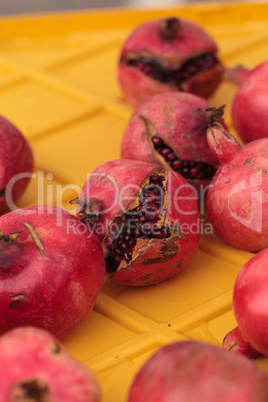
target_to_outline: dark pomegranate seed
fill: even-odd
[[[157,174],[152,174],[149,179],[149,183],[144,187],[139,198],[139,205],[131,211],[127,211],[122,218],[125,223],[117,223],[116,225],[112,225],[114,230],[111,234],[113,238],[112,247],[112,255],[106,258],[106,270],[110,273],[115,272],[122,261],[130,262],[132,257],[132,252],[136,244],[138,237],[154,238],[161,239],[171,236],[171,230],[167,227],[157,227],[156,224],[159,219],[158,213],[164,200],[164,191],[163,182],[166,178]]]
[[[170,149],[169,148],[165,148],[161,150],[160,153],[163,157],[169,156],[167,155],[170,153]]]

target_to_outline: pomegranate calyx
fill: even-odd
[[[47,402],[51,402],[51,393],[45,381],[40,379],[30,379],[16,384],[14,388],[11,396],[8,402],[25,401],[31,400],[32,401]]]
[[[181,25],[179,19],[176,17],[170,17],[161,21],[160,30],[160,35],[162,39],[166,41],[171,42],[175,40],[178,32],[180,29]]]
[[[6,234],[0,229],[0,242],[11,245],[12,244],[16,241],[19,236],[21,235],[22,231],[16,232],[14,232]]]
[[[209,125],[213,125],[215,122],[219,122],[223,120],[223,117],[225,105],[221,105],[221,106],[217,108],[215,107],[209,107],[205,110]]]
[[[77,197],[68,202],[71,204],[76,204],[80,206],[81,208],[79,214],[79,216],[84,224],[97,222],[99,218],[99,216],[102,212],[104,207],[104,202],[96,198],[89,198],[81,196],[82,197]]]

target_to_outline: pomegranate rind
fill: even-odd
[[[266,248],[255,255],[241,268],[235,282],[233,297],[233,308],[235,316],[241,331],[255,349],[268,357],[268,340],[267,336],[268,330],[268,299],[267,301],[268,277],[267,265],[268,257],[268,249]]]
[[[11,244],[7,244],[4,237],[0,244],[0,306],[1,310],[0,327],[1,333],[18,326],[32,325],[47,329],[59,338],[63,338],[82,322],[92,309],[103,283],[105,275],[105,264],[101,244],[95,235],[81,223],[79,219],[60,207],[39,205],[25,208],[8,213],[0,218],[1,235],[15,232],[20,233],[17,239]]]
[[[100,402],[101,398],[101,389],[95,373],[70,355],[63,346],[53,335],[46,331],[35,327],[22,327],[14,329],[1,336],[0,343],[0,387],[1,389],[0,402],[17,400],[12,398],[21,385],[34,381],[44,384],[47,388],[47,400],[73,402]]]
[[[266,88],[263,83],[268,81],[268,61],[265,61],[251,71],[244,81],[241,84],[237,90],[232,103],[232,118],[234,126],[241,139],[246,143],[262,138],[268,137],[268,127],[267,123],[268,119],[268,96]]]
[[[199,401],[216,402],[236,402],[240,401],[247,402],[265,402],[268,397],[268,376],[254,363],[242,355],[236,355],[216,346],[196,341],[179,341],[165,346],[152,355],[139,370],[131,386],[127,402],[164,402],[181,401],[194,402]]]

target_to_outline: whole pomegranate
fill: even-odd
[[[28,142],[19,130],[9,121],[0,115],[0,141],[1,145],[0,150],[0,211],[5,211],[8,207],[8,200],[15,201],[20,197],[26,188],[33,170],[33,155]]]
[[[151,356],[141,368],[134,379],[129,393],[128,402],[185,402],[203,402],[241,402],[265,402],[268,398],[268,376],[253,362],[241,355],[236,355],[216,346],[196,341],[179,341],[164,346]]]
[[[135,111],[130,119],[122,140],[121,147],[121,157],[127,159],[139,160],[162,165],[167,168],[170,168],[179,173],[189,182],[197,187],[204,186],[209,183],[215,173],[218,166],[219,162],[210,149],[207,143],[206,133],[209,126],[222,119],[224,105],[217,109],[208,105],[205,100],[193,94],[172,92],[166,92],[159,94],[153,95],[141,104]]]
[[[239,66],[229,72],[229,79],[239,85],[232,103],[232,118],[234,127],[243,141],[246,143],[261,138],[268,137],[268,93],[266,84],[268,81],[268,60],[267,60],[256,67],[251,71],[246,69],[245,67]]]
[[[123,45],[119,62],[118,79],[127,101],[136,106],[152,94],[168,91],[181,91],[193,93],[205,98],[210,97],[222,81],[224,69],[217,55],[217,46],[211,36],[195,23],[181,18],[171,17],[163,19],[151,20],[140,25],[132,32]]]
[[[233,309],[239,327],[242,333],[253,348],[262,354],[268,356],[268,340],[267,336],[268,328],[268,302],[267,298],[268,290],[268,273],[267,269],[268,257],[268,247],[258,253],[247,261],[247,262],[240,270],[235,282],[233,297]]]
[[[39,205],[25,208],[8,213],[0,218],[0,329],[1,333],[18,326],[31,325],[41,327],[50,331],[59,338],[65,337],[69,332],[80,324],[93,307],[104,280],[105,272],[105,264],[102,249],[99,241],[95,235],[81,223],[79,219],[68,212],[58,207]]]
[[[22,402],[27,401],[54,402],[99,402],[101,399],[101,389],[95,374],[85,366],[70,355],[55,337],[47,331],[34,327],[21,327],[9,331],[0,338],[0,402]]]
[[[268,171],[268,138],[265,138],[253,141],[242,147],[233,136],[226,131],[220,125],[216,125],[209,129],[207,136],[209,145],[221,163],[221,164],[211,182],[207,195],[206,204],[208,217],[218,235],[228,243],[235,247],[249,251],[256,252],[268,247],[268,196],[267,192],[268,186],[268,177],[266,172]]]
[[[111,273],[111,279],[116,282],[127,285],[142,286],[153,284],[166,280],[188,266],[198,250],[200,235],[200,218],[195,195],[191,187],[182,176],[161,166],[142,162],[127,160],[113,160],[100,165],[89,177],[83,187],[81,196],[70,203],[78,203],[78,214],[84,223],[88,225],[98,237],[102,244],[105,256],[107,272]]]
[[[227,350],[236,353],[244,354],[246,356],[252,359],[256,359],[257,358],[261,355],[258,351],[254,349],[247,339],[245,337],[238,326],[237,326],[229,332],[227,334],[224,338],[223,343],[223,347]]]

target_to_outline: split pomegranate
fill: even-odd
[[[265,138],[253,141],[242,147],[234,137],[226,131],[218,124],[208,130],[208,142],[211,149],[218,158],[221,164],[211,182],[207,195],[206,204],[208,217],[218,235],[228,243],[235,247],[249,251],[256,252],[268,247],[268,205],[267,198],[268,178],[267,174],[268,168],[268,138]]]
[[[166,92],[161,94],[157,94],[144,101],[134,112],[129,122],[124,134],[121,145],[121,157],[127,159],[139,160],[162,165],[167,168],[170,168],[179,173],[188,181],[197,187],[204,186],[209,183],[216,171],[219,164],[218,160],[211,151],[207,143],[206,134],[208,127],[217,121],[221,121],[223,113],[224,106],[217,108],[209,106],[205,100],[193,94],[170,92]]]
[[[267,298],[268,290],[268,273],[267,269],[268,255],[268,247],[258,253],[248,260],[246,264],[240,270],[235,282],[233,297],[233,309],[237,322],[242,333],[253,348],[262,354],[268,356],[268,341],[267,337],[268,327],[268,302]]]
[[[182,176],[163,167],[143,162],[126,160],[116,160],[107,162],[101,165],[90,175],[82,190],[82,196],[70,202],[78,204],[78,214],[84,223],[88,225],[98,237],[102,244],[105,256],[107,272],[111,274],[111,279],[116,282],[127,285],[142,286],[153,284],[166,280],[188,266],[198,250],[200,235],[200,218],[195,195],[191,187]]]
[[[168,91],[181,91],[193,93],[205,98],[210,97],[222,81],[224,69],[217,55],[218,50],[215,42],[209,34],[196,23],[178,17],[172,17],[164,19],[154,20],[143,23],[134,30],[124,43],[120,56],[118,76],[122,90],[126,98],[135,107],[148,97],[156,93]]]
[[[246,143],[261,138],[268,137],[268,94],[266,84],[268,80],[268,60],[255,67],[252,71],[251,71],[241,66],[230,70],[227,76],[230,80],[239,85],[232,103],[232,118],[234,126],[241,139]]]
[[[1,145],[0,150],[0,211],[3,211],[7,209],[9,205],[8,200],[12,201],[13,204],[22,194],[26,188],[33,170],[33,155],[28,142],[19,130],[9,121],[0,115],[0,141]]]
[[[63,338],[76,327],[77,327],[92,309],[103,283],[105,274],[105,264],[102,249],[99,241],[95,235],[81,223],[79,219],[68,212],[58,207],[39,205],[25,208],[8,213],[0,218],[0,329],[1,333],[18,326],[31,325],[41,327],[48,330],[59,338]]]
[[[268,398],[268,376],[253,362],[241,355],[232,354],[216,346],[196,341],[179,341],[164,346],[150,357],[141,368],[134,379],[129,393],[128,402],[171,402],[175,401],[200,402],[227,402],[265,402]]]
[[[227,334],[224,338],[223,342],[223,346],[226,350],[231,351],[235,353],[243,354],[248,357],[252,359],[256,359],[257,358],[261,355],[258,351],[254,349],[245,337],[238,326],[237,326]]]
[[[99,402],[101,399],[101,389],[95,374],[89,369],[69,354],[58,340],[47,331],[34,327],[21,327],[9,331],[0,338],[0,402],[24,402],[28,401],[49,402]]]

